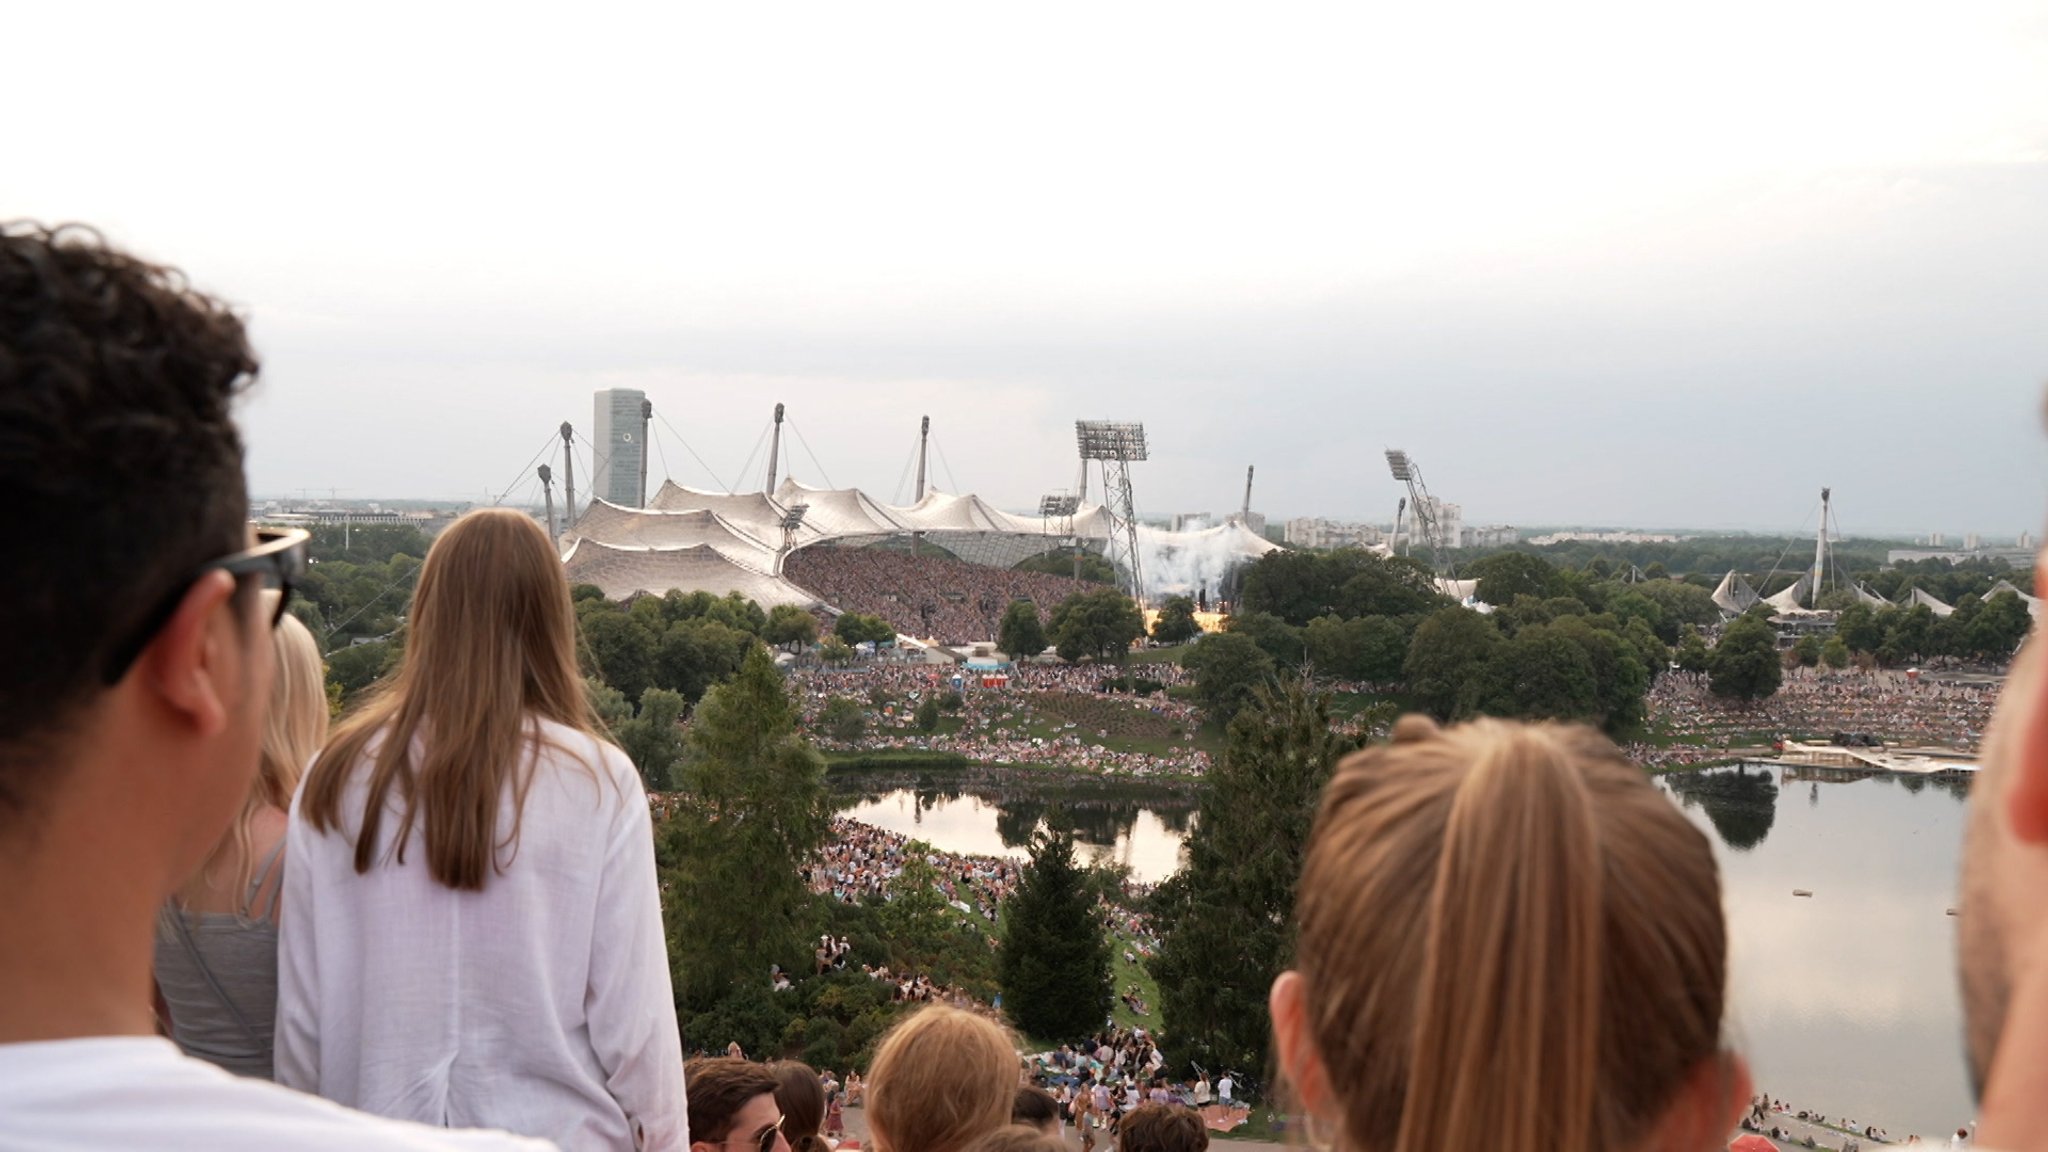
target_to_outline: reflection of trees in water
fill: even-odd
[[[1672,790],[1687,807],[1701,807],[1725,845],[1733,851],[1746,852],[1760,845],[1766,838],[1775,820],[1778,786],[1768,769],[1752,774],[1745,764],[1732,769],[1675,773],[1666,777]]]
[[[873,774],[854,780],[840,778],[834,791],[835,804],[843,809],[881,801],[904,790],[911,793],[914,816],[920,821],[923,813],[968,797],[995,808],[995,830],[1005,848],[1024,848],[1041,821],[1051,818],[1084,845],[1111,848],[1131,834],[1141,813],[1152,812],[1170,835],[1185,836],[1196,808],[1195,792],[1183,786],[1096,780],[1073,782],[1039,776],[992,777],[977,773],[952,776],[920,772],[912,776]]]

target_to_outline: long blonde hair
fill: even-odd
[[[588,733],[596,732],[576,660],[576,628],[566,576],[547,535],[529,515],[496,508],[470,512],[444,531],[429,550],[416,586],[403,661],[396,675],[345,721],[312,770],[301,809],[312,828],[323,833],[342,828],[341,802],[351,775],[366,755],[372,758],[361,827],[356,832],[354,866],[360,874],[372,867],[388,796],[395,790],[404,809],[393,845],[400,864],[416,822],[421,824],[432,878],[453,890],[482,890],[491,871],[501,868],[497,828],[501,797],[510,781],[514,816],[506,845],[516,844],[533,751],[532,725],[536,716]],[[416,738],[422,745],[416,764],[412,751]]]
[[[1014,1041],[1003,1027],[974,1014],[940,1004],[922,1009],[891,1029],[880,1044],[869,1071],[866,1106],[879,1152],[960,1152],[976,1139],[1008,1125],[1019,1077],[1019,1061]]]
[[[1720,1051],[1727,953],[1717,870],[1707,838],[1605,739],[1586,727],[1483,720],[1441,731],[1424,717],[1405,717],[1388,745],[1356,753],[1340,764],[1324,796],[1309,842],[1296,908],[1307,1023],[1341,1116],[1338,1144],[1355,1152],[1536,1152],[1555,1148],[1605,1152],[1639,1145],[1695,1069]]]
[[[252,781],[240,814],[228,832],[233,842],[234,893],[246,893],[256,866],[252,828],[255,817],[265,809],[288,810],[302,774],[326,738],[329,717],[322,662],[314,636],[299,619],[288,614],[280,619],[272,633],[276,668],[259,757],[259,771]]]

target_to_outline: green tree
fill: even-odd
[[[1270,613],[1293,627],[1305,626],[1312,619],[1333,614],[1345,619],[1363,616],[1419,616],[1446,602],[1428,569],[1409,559],[1383,557],[1359,548],[1319,553],[1285,549],[1264,555],[1243,571],[1239,608],[1246,613]]]
[[[653,681],[656,637],[643,623],[631,617],[621,606],[606,602],[587,602],[579,608],[579,620],[587,662],[585,673],[595,675],[618,690],[629,700],[636,700]]]
[[[827,637],[820,650],[820,657],[823,662],[834,667],[842,667],[854,662],[857,655],[854,649],[837,636]]]
[[[1007,1012],[1023,1032],[1032,1036],[1067,1037],[1083,1035],[1098,1027],[1109,1012],[1112,991],[1110,946],[1086,872],[1076,861],[1074,835],[1047,825],[1032,838],[1029,863],[1022,869],[1018,885],[1003,907],[1003,930],[997,970]]]
[[[1479,673],[1475,710],[1493,715],[1537,719],[1590,720],[1599,710],[1598,682],[1586,650],[1551,624],[1526,627],[1504,643]]]
[[[820,714],[819,727],[826,735],[842,743],[851,743],[857,741],[866,733],[865,711],[859,703],[847,697],[834,697],[827,701]]]
[[[1688,623],[1684,628],[1673,657],[1674,661],[1686,672],[1699,673],[1708,671],[1711,663],[1711,652],[1700,632]]]
[[[748,654],[760,646],[754,635],[734,628],[708,615],[680,619],[671,624],[655,645],[652,660],[652,683],[679,693],[689,702],[699,701],[710,688],[728,679],[738,671]]]
[[[662,792],[674,790],[673,768],[683,754],[683,735],[679,725],[687,705],[682,695],[670,690],[651,687],[643,691],[637,714],[613,730],[618,743],[639,769],[648,790]]]
[[[927,696],[914,711],[914,724],[919,731],[930,733],[936,731],[940,718],[940,706],[936,696]]]
[[[783,646],[795,651],[816,642],[819,632],[816,618],[800,607],[785,604],[775,606],[771,611],[761,634],[764,641],[774,646]]]
[[[1134,602],[1117,589],[1105,588],[1076,594],[1061,603],[1053,612],[1048,632],[1061,658],[1072,662],[1091,655],[1100,660],[1122,662],[1131,647],[1145,632],[1142,615]]]
[[[1421,708],[1444,720],[1467,714],[1475,707],[1479,687],[1476,676],[1497,653],[1504,639],[1489,618],[1464,607],[1445,607],[1425,618],[1414,632],[1403,668],[1409,697]]]
[[[1850,650],[1839,634],[1828,637],[1821,650],[1821,659],[1827,668],[1839,670],[1849,665],[1851,658]]]
[[[889,643],[896,638],[894,626],[881,616],[857,613],[844,613],[834,622],[834,635],[847,645],[854,646],[864,643],[880,645]]]
[[[1814,635],[1807,635],[1800,638],[1794,645],[1792,651],[1802,667],[1814,667],[1819,664],[1824,646],[1820,638]]]
[[[1336,762],[1356,747],[1356,740],[1332,729],[1328,696],[1294,681],[1265,692],[1231,724],[1226,749],[1206,781],[1194,829],[1187,842],[1187,865],[1155,892],[1152,902],[1161,937],[1160,951],[1147,963],[1160,988],[1162,1030],[1171,1064],[1178,1067],[1192,1060],[1209,1067],[1265,1068],[1270,1028],[1266,997],[1275,977],[1292,960],[1291,910],[1315,803]]]
[[[2011,656],[2025,638],[2031,625],[2031,616],[2025,604],[2011,592],[2001,592],[1983,604],[1964,627],[1963,644],[1966,654],[1985,659],[2001,659]]]
[[[1885,629],[1872,607],[1858,603],[1843,609],[1836,618],[1835,633],[1851,652],[1874,652],[1884,644]]]
[[[1028,600],[1015,600],[1006,609],[1000,621],[996,639],[999,649],[1014,659],[1021,660],[1037,656],[1049,645],[1036,605]]]
[[[1227,725],[1254,699],[1258,689],[1272,681],[1276,668],[1273,659],[1249,637],[1235,632],[1226,632],[1205,637],[1191,648],[1183,659],[1183,666],[1194,674],[1196,695],[1209,719],[1220,725]]]
[[[796,714],[767,649],[755,645],[734,679],[706,693],[690,726],[680,779],[686,798],[663,828],[661,838],[673,979],[680,1002],[699,1010],[715,1002],[737,982],[758,982],[772,961],[789,963],[805,955],[811,902],[802,869],[822,844],[830,827],[822,757],[796,734]]]
[[[1187,596],[1176,596],[1167,599],[1162,604],[1152,627],[1152,639],[1163,644],[1179,644],[1195,638],[1201,632],[1195,618],[1195,602]]]
[[[1712,653],[1708,667],[1710,689],[1718,695],[1750,703],[1763,699],[1776,692],[1782,680],[1783,668],[1775,634],[1769,624],[1753,615],[1745,615],[1728,625]]]
[[[1462,575],[1478,581],[1476,597],[1484,603],[1499,606],[1512,604],[1518,596],[1532,596],[1542,599],[1565,595],[1566,588],[1558,568],[1543,558],[1524,552],[1500,552],[1465,565]]]
[[[1225,622],[1224,631],[1251,639],[1281,668],[1298,669],[1308,657],[1303,629],[1291,626],[1277,616],[1262,612],[1245,612],[1231,615]]]
[[[1651,579],[1631,587],[1635,593],[1657,605],[1661,617],[1653,626],[1664,643],[1676,645],[1681,641],[1681,629],[1686,626],[1698,628],[1713,625],[1720,617],[1720,610],[1713,602],[1711,592],[1693,585],[1665,579]]]

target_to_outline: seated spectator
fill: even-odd
[[[793,1152],[783,1133],[783,1117],[776,1095],[783,1081],[770,1068],[732,1056],[691,1059],[684,1068],[687,1085],[687,1121],[691,1152]]]
[[[1133,1111],[1122,1121],[1119,1145],[1121,1152],[1206,1152],[1209,1145],[1208,1129],[1199,1114],[1181,1105],[1148,1104]]]
[[[271,1079],[277,979],[277,930],[287,812],[302,772],[325,740],[329,712],[321,660],[314,637],[296,617],[285,615],[273,631],[277,672],[265,721],[259,770],[239,816],[207,862],[167,903],[160,918],[153,969],[171,1036],[181,1050],[243,1076]]]
[[[492,1133],[461,1133],[379,1119],[220,1070],[155,1035],[149,996],[155,923],[166,901],[201,867],[249,801],[276,673],[273,636],[306,562],[304,532],[250,534],[241,440],[229,410],[258,369],[241,321],[227,307],[192,290],[178,273],[115,250],[87,230],[0,224],[0,490],[8,494],[7,596],[0,596],[0,888],[6,903],[0,963],[0,1147],[58,1152],[129,1148],[167,1152],[427,1152],[456,1149],[541,1152],[547,1145]]]
[[[782,1118],[780,1129],[792,1152],[831,1152],[831,1146],[822,1135],[826,1111],[826,1093],[820,1075],[808,1065],[797,1061],[780,1061],[769,1066],[769,1071],[776,1077],[775,1101]]]
[[[1037,1087],[1026,1085],[1016,1090],[1011,1113],[1011,1125],[1033,1126],[1054,1137],[1062,1135],[1062,1126],[1058,1101],[1049,1093]]]
[[[1002,1027],[978,1015],[936,1004],[916,1012],[886,1033],[870,1066],[867,1115],[874,1144],[882,1152],[963,1152],[971,1142],[1009,1123],[1019,1071],[1015,1043]]]
[[[1727,946],[1716,862],[1706,837],[1605,739],[1584,727],[1479,721],[1444,730],[1412,715],[1397,723],[1392,743],[1354,754],[1338,766],[1313,825],[1297,896],[1298,970],[1282,974],[1271,993],[1276,1053],[1299,1105],[1343,1147],[1445,1152],[1610,1152],[1651,1147],[1692,1152],[1723,1149],[1752,1091],[1745,1064],[1722,1048]]]

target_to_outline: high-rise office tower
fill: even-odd
[[[644,392],[635,389],[616,388],[596,391],[594,398],[593,438],[594,471],[589,490],[593,496],[622,507],[642,507],[644,503],[643,481],[646,447],[648,403]]]

